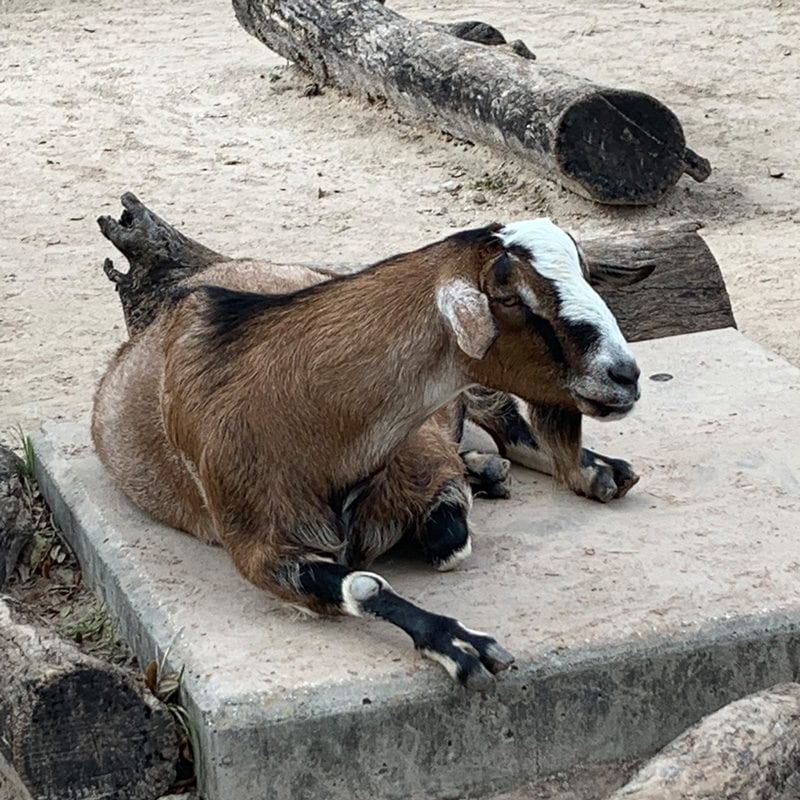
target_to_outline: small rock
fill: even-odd
[[[309,83],[303,88],[302,93],[302,97],[315,97],[321,95],[322,91],[318,83]]]
[[[787,48],[783,50],[783,54],[784,56],[788,56],[791,55],[792,51],[790,48]]]
[[[472,202],[478,205],[486,204],[487,200],[484,193],[479,191],[472,192],[471,198]]]
[[[462,188],[462,184],[455,180],[449,180],[441,184],[441,189],[446,192],[451,194],[455,194]]]
[[[769,176],[773,178],[779,179],[784,177],[784,171],[774,167],[769,169]]]
[[[438,185],[429,184],[421,187],[417,192],[422,196],[433,196],[439,193],[440,189]]]

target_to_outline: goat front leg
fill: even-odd
[[[467,391],[467,416],[492,436],[501,454],[518,464],[551,475],[578,494],[604,503],[623,497],[638,482],[639,477],[627,461],[601,455],[581,446],[581,416],[580,412],[552,407],[535,407],[512,395],[484,389]]]
[[[468,689],[484,690],[492,684],[492,676],[508,668],[514,661],[513,656],[488,635],[468,629],[456,619],[427,611],[394,592],[388,582],[376,573],[356,570],[332,562],[298,560],[283,563],[275,573],[273,589],[283,598],[321,613],[380,619],[398,627],[410,636],[415,647],[420,654],[442,665],[452,678]]]

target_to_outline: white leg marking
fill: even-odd
[[[360,604],[374,596],[381,590],[390,588],[388,583],[377,574],[363,571],[352,573],[344,578],[342,585],[343,610],[349,615],[357,617],[365,616]]]
[[[468,628],[458,621],[457,621],[461,628],[468,633],[476,636],[485,637],[491,639],[491,637],[486,633],[481,631],[475,630]]]
[[[453,644],[465,653],[473,656],[479,658],[480,656],[476,648],[470,643],[460,639],[453,639]]]
[[[436,570],[443,572],[450,571],[454,569],[462,562],[471,555],[472,551],[471,537],[468,538],[464,546],[450,555],[446,560],[436,566]]]
[[[511,461],[527,468],[547,474],[552,474],[553,470],[553,461],[551,456],[542,448],[533,448],[528,446],[515,444],[508,444],[506,450],[506,455]]]
[[[458,680],[458,665],[454,660],[443,654],[437,651],[425,648],[420,650],[420,653],[427,658],[437,662],[443,666],[448,673],[454,680]]]

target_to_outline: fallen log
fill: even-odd
[[[697,232],[697,225],[685,225],[668,230],[658,230],[648,233],[606,235],[583,239],[582,243],[587,259],[598,272],[597,288],[615,313],[626,336],[631,341],[735,326],[729,298],[717,261]],[[129,333],[133,334],[146,327],[178,283],[212,263],[230,259],[186,237],[147,208],[130,192],[121,197],[124,210],[119,221],[109,216],[100,217],[97,221],[102,232],[127,258],[130,268],[127,274],[117,271],[110,259],[105,259],[104,270],[119,292]],[[305,265],[336,271],[353,271],[353,265]],[[625,285],[630,277],[649,273],[647,277],[632,285]]]
[[[685,172],[700,182],[710,175],[710,162],[687,148],[682,127],[675,114],[661,102],[642,92],[604,87],[524,58],[504,47],[488,47],[453,35],[436,25],[409,20],[371,0],[232,0],[239,24],[264,44],[314,76],[317,82],[335,85],[364,98],[385,97],[402,112],[433,123],[458,137],[512,150],[540,174],[600,203],[639,205],[657,203]]]
[[[38,800],[109,800],[151,800],[165,793],[173,781],[178,755],[177,737],[174,723],[168,710],[155,704],[123,671],[77,650],[73,645],[37,627],[14,620],[8,604],[0,599],[0,673],[3,677],[0,700],[0,795],[4,798],[34,798]]]
[[[800,684],[791,683],[776,686],[734,702],[706,717],[672,742],[636,773],[631,781],[609,796],[608,800],[770,800],[780,797],[790,776],[800,769]]]
[[[0,445],[0,592],[13,574],[22,550],[33,534],[33,523],[29,509],[25,499],[25,488],[23,480],[24,464],[9,448]]]

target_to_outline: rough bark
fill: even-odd
[[[28,504],[25,498],[25,489],[23,481],[23,462],[11,451],[0,444],[0,592],[3,589],[15,570],[20,553],[33,534],[33,525]]]
[[[0,787],[12,798],[29,796],[38,800],[151,800],[165,793],[171,784],[178,756],[176,731],[170,713],[145,696],[121,670],[78,651],[74,646],[36,627],[13,620],[8,604],[0,600],[0,674],[4,675],[0,695]]]
[[[640,205],[657,203],[685,171],[697,181],[710,175],[710,163],[686,147],[683,130],[675,114],[657,99],[640,92],[599,86],[589,81],[539,64],[504,47],[487,47],[452,35],[435,24],[408,20],[374,0],[232,0],[240,25],[270,48],[312,74],[318,82],[332,84],[361,96],[386,98],[402,112],[433,123],[456,136],[512,150],[539,173],[584,196],[603,203]]]
[[[696,224],[647,233],[606,235],[581,240],[587,259],[598,273],[598,289],[617,316],[624,334],[632,341],[726,327],[735,326],[729,298],[717,262],[697,232]],[[124,211],[119,222],[110,217],[102,217],[98,220],[102,233],[129,258],[130,271],[125,275],[117,271],[107,258],[104,268],[120,294],[129,332],[134,333],[145,328],[171,290],[179,281],[217,261],[230,259],[212,251],[186,237],[148,209],[131,192],[122,196]],[[653,268],[648,277],[631,286],[621,286],[628,274],[638,274],[646,267]],[[353,271],[354,265],[312,265],[337,271]]]
[[[100,217],[97,222],[102,232],[127,258],[131,267],[127,274],[119,273],[108,258],[104,264],[104,271],[119,293],[129,334],[145,328],[176,284],[203,267],[229,259],[185,236],[161,219],[137,200],[133,194],[127,193],[122,197],[123,211],[118,221],[111,217]]]
[[[736,326],[728,293],[719,266],[707,245],[697,233],[699,226],[693,223],[668,229],[658,229],[642,233],[617,234],[582,238],[581,244],[589,264],[600,280],[596,287],[616,317],[623,332],[630,342]],[[648,266],[653,268],[650,275],[641,281],[626,286],[624,276]]]
[[[800,767],[800,684],[793,683],[780,685],[733,702],[705,718],[676,739],[639,770],[630,782],[609,796],[608,800],[767,800],[773,800],[781,794],[788,780]]]

